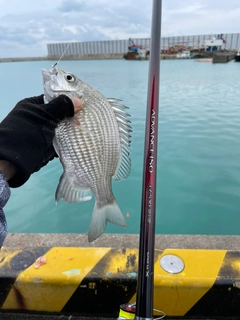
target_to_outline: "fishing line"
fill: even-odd
[[[154,318],[154,320],[158,320],[162,319],[167,315],[162,311],[157,309],[153,309],[153,311],[163,314],[159,317],[158,318]]]
[[[57,62],[53,65],[52,66],[53,69],[60,61],[64,55],[71,44],[70,42],[65,49]]]

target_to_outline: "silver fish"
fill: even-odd
[[[129,115],[126,111],[126,107],[119,103],[120,100],[112,99],[107,99],[100,93],[79,79],[74,75],[53,67],[49,71],[42,69],[44,93],[44,102],[47,103],[61,94],[64,94],[71,98],[76,97],[80,98],[83,103],[83,108],[73,118],[62,120],[55,131],[55,136],[53,144],[62,164],[64,170],[57,188],[55,196],[56,201],[63,199],[67,202],[77,202],[90,200],[93,192],[95,198],[95,204],[88,232],[88,238],[89,242],[93,241],[103,233],[108,221],[119,226],[126,227],[125,220],[112,192],[112,177],[117,181],[125,179],[129,176],[131,168],[130,151],[130,135],[131,129]]]

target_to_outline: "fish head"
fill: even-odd
[[[47,103],[53,99],[57,97],[62,94],[66,95],[70,98],[77,97],[81,99],[83,95],[84,83],[74,75],[57,68],[53,67],[49,70],[42,69],[42,73],[44,93],[44,102]]]

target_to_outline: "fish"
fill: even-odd
[[[83,106],[81,110],[72,118],[68,118],[61,121],[55,130],[55,136],[53,142],[54,149],[58,155],[63,167],[63,172],[61,176],[56,191],[55,196],[56,204],[61,198],[68,203],[74,202],[89,201],[94,194],[95,202],[90,223],[88,230],[88,241],[91,242],[98,238],[104,231],[108,221],[109,222],[126,228],[126,222],[113,193],[112,188],[112,179],[119,181],[125,179],[130,175],[131,169],[131,160],[130,151],[132,126],[131,128],[130,114],[127,112],[129,108],[121,104],[121,100],[113,98],[106,98],[99,92],[73,74],[52,66],[49,70],[42,69],[42,74],[44,94],[44,103],[48,103],[53,99],[62,94],[66,95],[70,98],[76,97],[81,99]]]

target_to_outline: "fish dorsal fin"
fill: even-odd
[[[113,177],[116,181],[119,181],[125,179],[129,176],[131,170],[130,147],[131,140],[131,135],[132,129],[130,124],[131,122],[129,119],[130,115],[126,112],[127,107],[119,103],[121,100],[110,98],[108,100],[115,114],[118,125],[120,138],[121,152],[120,158],[118,164],[116,171]]]

